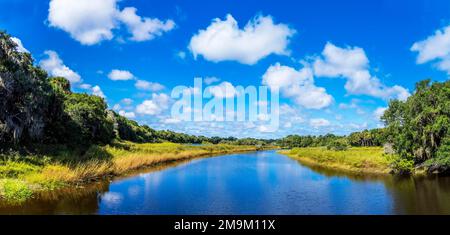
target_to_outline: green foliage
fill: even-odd
[[[385,129],[374,129],[370,130],[365,130],[361,132],[355,132],[350,134],[347,138],[350,145],[355,146],[369,147],[370,146],[382,146],[383,144],[387,142]]]
[[[331,142],[327,145],[327,149],[330,150],[340,151],[344,151],[348,149],[348,143],[346,139],[342,138],[343,139],[337,139]]]
[[[431,173],[436,170],[439,172],[448,172],[450,169],[450,137],[446,137],[436,153],[436,157],[428,160],[424,163],[428,168],[429,166],[428,171]]]
[[[28,164],[24,162],[11,161],[7,161],[5,162],[0,162],[0,178],[16,178],[22,175],[37,171],[38,167],[34,165]]]
[[[30,188],[28,187],[26,183],[20,180],[12,179],[5,179],[7,180],[2,180],[0,183],[2,185],[3,191],[0,195],[8,201],[9,201],[17,203],[22,202],[31,197],[32,196],[32,192]]]
[[[354,172],[381,173],[389,173],[389,160],[383,155],[383,151],[381,147],[355,147],[349,148],[345,151],[328,150],[324,147],[307,147],[305,148],[295,148],[291,150],[282,151],[282,153],[286,154],[307,164],[319,165],[328,168]]]
[[[0,149],[32,141],[37,142],[42,141],[44,134],[44,128],[47,120],[48,108],[50,101],[51,88],[46,80],[47,74],[39,68],[33,66],[33,61],[30,54],[18,52],[15,44],[6,33],[0,31],[0,106],[2,109],[0,113]]]
[[[412,159],[408,159],[402,158],[398,155],[395,154],[391,155],[386,155],[387,158],[390,164],[391,169],[397,174],[403,175],[412,173],[414,170],[414,162]]]
[[[290,135],[277,141],[278,144],[283,147],[293,148],[298,147],[312,147],[327,146],[334,142],[335,141],[345,138],[345,137],[333,135],[334,134],[326,134],[328,135],[312,136],[308,136]]]
[[[75,143],[81,146],[88,146],[92,144],[109,144],[114,138],[114,122],[111,117],[108,116],[107,105],[101,97],[84,94],[78,94],[74,93],[67,96],[64,102],[64,110],[69,119],[67,123],[65,132],[68,143]]]
[[[445,148],[440,146],[445,142],[445,138],[449,135],[450,121],[450,80],[442,83],[438,82],[431,83],[429,79],[417,83],[415,93],[404,102],[395,100],[390,102],[389,107],[384,114],[382,118],[386,124],[387,128],[388,138],[394,144],[394,148],[401,159],[408,161],[413,161],[416,165],[428,161],[436,162],[436,158],[446,159]]]

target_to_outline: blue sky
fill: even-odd
[[[381,126],[377,116],[387,105],[389,99],[405,99],[413,89],[416,82],[426,78],[441,81],[447,80],[450,73],[450,2],[445,0],[425,1],[350,1],[286,1],[282,0],[226,1],[184,1],[102,0],[86,1],[54,0],[50,1],[0,0],[0,27],[19,40],[25,49],[33,54],[36,63],[53,75],[64,74],[72,78],[73,91],[104,95],[109,107],[133,119],[157,129],[169,129],[194,134],[270,138],[293,134],[324,134],[329,132],[339,134]],[[262,123],[216,122],[204,123],[176,121],[169,116],[172,100],[168,99],[172,88],[179,85],[192,86],[194,77],[217,78],[213,85],[229,84],[247,86],[269,85],[281,88],[281,126],[277,132],[265,132]],[[243,29],[248,24],[248,30]]]

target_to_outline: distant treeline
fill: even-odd
[[[300,147],[313,147],[328,146],[331,148],[338,145],[360,147],[383,146],[387,141],[387,134],[385,129],[380,128],[380,129],[365,130],[360,132],[354,132],[347,136],[341,136],[330,134],[315,136],[308,135],[304,136],[296,135],[290,135],[281,139],[277,140],[277,144],[283,147],[289,148]]]

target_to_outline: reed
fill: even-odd
[[[291,150],[280,151],[280,153],[287,155],[305,164],[315,165],[327,168],[352,172],[357,173],[366,173],[385,174],[391,172],[389,157],[383,153],[383,149],[379,147],[355,147],[342,151],[329,150],[324,147],[312,147],[308,148],[295,148]]]

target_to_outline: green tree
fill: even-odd
[[[48,83],[46,72],[37,67],[33,66],[33,59],[29,53],[18,52],[16,48],[17,46],[6,33],[0,31],[0,105],[1,109],[0,114],[0,144],[0,148],[7,147],[4,145],[35,142],[43,141],[45,124],[47,122],[46,117],[50,103],[51,88]]]
[[[66,130],[67,142],[87,146],[91,144],[109,144],[114,138],[114,121],[108,114],[107,109],[107,105],[101,97],[85,94],[80,94],[74,93],[67,96],[64,102],[64,110],[69,119],[68,121]]]
[[[436,158],[441,147],[449,133],[450,121],[450,81],[430,83],[430,80],[425,80],[416,84],[416,92],[404,102],[396,100],[390,102],[389,107],[383,115],[382,120],[386,123],[387,129],[387,139],[392,142],[397,153],[404,160],[414,161],[415,165],[420,164],[428,160]]]

